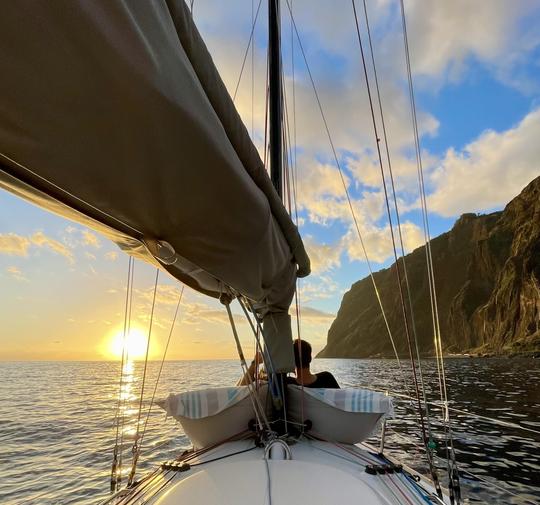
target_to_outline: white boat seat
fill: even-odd
[[[303,395],[301,386],[289,385],[287,401],[288,409],[288,419],[296,423],[311,421],[311,434],[329,441],[352,444],[361,442],[370,436],[384,417],[393,417],[393,407],[391,398],[383,394],[363,389],[324,389],[304,388]],[[195,449],[206,447],[233,437],[247,430],[250,422],[256,418],[247,386],[233,387],[213,388],[168,395],[167,399],[158,403],[166,412],[180,422],[185,433],[190,439]],[[269,405],[266,401],[268,388],[265,383],[259,390],[259,396],[262,405]]]
[[[288,405],[289,419],[297,423],[304,423],[309,420],[311,424],[310,432],[315,436],[328,441],[352,444],[361,442],[370,436],[375,430],[384,417],[393,417],[394,413],[392,399],[384,394],[364,389],[318,389],[304,387],[303,392],[301,386],[289,385]]]
[[[225,440],[246,431],[251,420],[255,419],[255,414],[247,386],[238,386],[206,389],[186,392],[178,394],[170,394],[166,400],[157,402],[168,414],[180,422],[185,433],[191,441],[195,449],[206,447]],[[259,395],[262,400],[266,397],[267,385],[262,385],[259,390]]]

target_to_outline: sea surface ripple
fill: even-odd
[[[2,362],[0,368],[0,502],[5,505],[60,504],[97,504],[108,495],[113,450],[116,433],[115,417],[119,404],[119,364],[114,362]],[[540,360],[528,359],[462,358],[445,360],[447,385],[454,431],[454,442],[466,503],[502,503],[515,504],[540,503]],[[414,393],[409,365],[398,366],[395,360],[325,360],[314,360],[314,371],[327,369],[333,372],[342,386],[367,387],[406,396]],[[216,361],[169,361],[165,363],[155,398],[163,398],[172,392],[234,384],[240,374],[240,366],[235,360]],[[140,476],[157,464],[173,457],[190,446],[179,425],[154,405],[150,415],[138,468]],[[425,455],[420,447],[420,432],[413,402],[400,396],[395,396],[396,418],[387,424],[386,449],[406,463],[426,473]],[[124,413],[123,458],[124,477],[129,470],[131,449],[136,427],[143,363],[138,362],[125,369],[120,407]],[[424,359],[422,365],[428,400],[436,403],[440,399],[436,362]],[[144,425],[160,362],[149,362],[140,426]],[[432,405],[430,415],[440,457],[446,453],[440,420],[440,405]],[[436,460],[442,476],[446,468],[444,462]],[[498,419],[497,424],[483,417]]]

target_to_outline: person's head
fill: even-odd
[[[296,367],[299,369],[303,368],[304,369],[309,368],[312,358],[312,347],[307,341],[298,339],[293,342],[295,362]]]

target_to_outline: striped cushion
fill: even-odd
[[[215,388],[186,392],[178,394],[170,394],[167,399],[158,403],[169,415],[174,417],[178,416],[185,417],[192,419],[200,419],[217,414],[239,402],[248,396],[249,392],[248,387],[244,386],[230,387]]]
[[[385,395],[380,393],[364,389],[331,389],[303,388],[305,393],[333,407],[344,411],[357,413],[361,412],[370,413],[381,413],[390,418],[394,416],[394,411],[391,397]],[[300,389],[300,386],[291,386]]]

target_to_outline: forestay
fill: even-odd
[[[21,1],[6,4],[0,17],[0,187],[56,213],[93,228],[116,242],[125,252],[168,270],[173,276],[201,292],[217,297],[222,293],[240,293],[253,300],[272,324],[267,325],[276,371],[292,369],[290,326],[287,313],[297,277],[309,274],[309,261],[298,233],[273,188],[258,155],[183,1],[146,2],[63,0]]]

